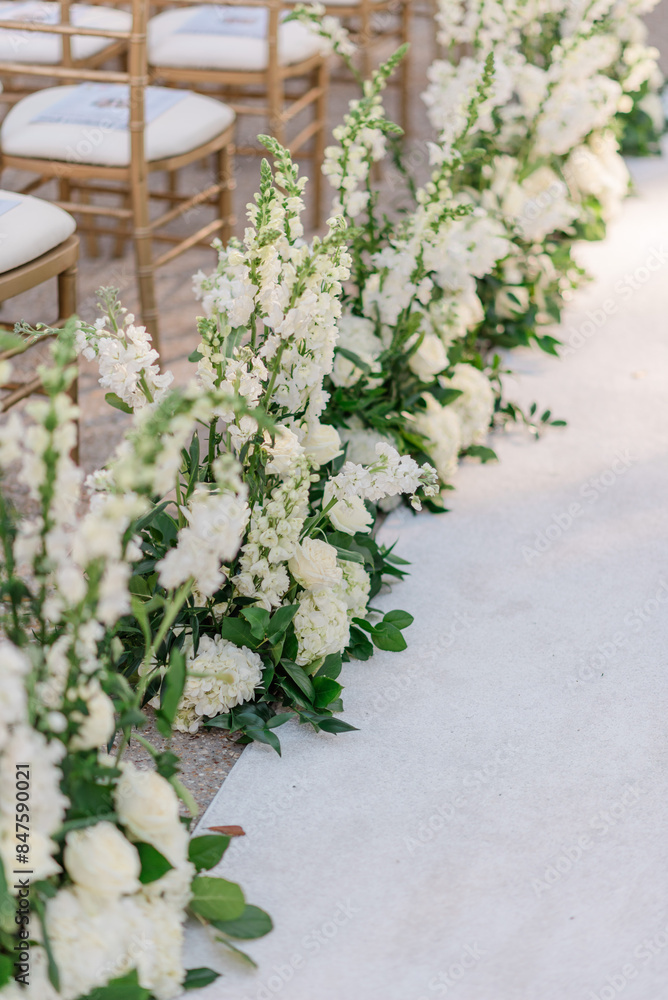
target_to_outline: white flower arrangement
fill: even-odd
[[[37,513],[17,524],[0,489],[0,574],[3,681],[0,708],[0,996],[10,998],[26,996],[49,1000],[76,1000],[110,984],[128,997],[149,995],[164,1000],[178,996],[189,982],[183,963],[183,927],[188,913],[216,923],[224,942],[226,920],[233,936],[246,907],[240,888],[231,883],[197,874],[220,861],[229,839],[218,835],[191,839],[180,815],[179,795],[190,808],[195,804],[177,780],[177,757],[161,755],[138,735],[155,760],[155,770],[141,771],[122,758],[133,723],[141,723],[142,688],[134,691],[114,669],[108,633],[132,607],[130,579],[141,552],[133,529],[150,506],[145,484],[154,480],[146,468],[135,490],[94,494],[88,510],[82,514],[82,475],[71,460],[77,411],[66,394],[73,377],[75,331],[69,327],[53,342],[53,367],[41,370],[47,397],[26,406],[26,418],[15,416],[0,458],[1,475],[17,471],[30,490]],[[145,382],[143,392],[152,391],[145,371],[127,370],[127,386]],[[114,757],[104,751],[120,728],[122,734]],[[149,635],[145,659],[151,662],[157,650]],[[244,697],[258,680],[254,675],[238,695]],[[30,944],[30,963],[17,958]],[[210,983],[219,975],[208,969],[203,978]],[[215,517],[210,532],[219,548]],[[123,453],[136,460],[131,443]],[[263,933],[272,926],[267,916]]]

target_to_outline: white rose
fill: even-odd
[[[78,732],[72,738],[70,742],[71,749],[78,750],[92,749],[107,743],[115,733],[115,716],[113,702],[99,687],[91,689],[91,685],[81,693],[86,703],[88,711],[87,715],[82,715]]]
[[[295,460],[303,453],[303,449],[295,433],[285,426],[279,425],[275,428],[273,446],[271,442],[271,435],[265,431],[264,439],[265,443],[264,447],[270,458],[266,466],[266,471],[281,476],[286,476],[292,471]]]
[[[305,587],[311,589],[320,589],[333,586],[341,582],[342,576],[341,570],[337,563],[337,553],[334,547],[319,539],[307,537],[297,546],[294,556],[290,559],[288,566],[296,580]]]
[[[315,420],[308,428],[308,432],[303,442],[303,447],[308,457],[317,466],[325,465],[341,454],[341,441],[338,431],[332,425],[324,425]]]
[[[500,288],[496,293],[495,300],[495,308],[498,315],[504,318],[512,318],[527,311],[529,304],[529,294],[528,289],[524,286],[508,286]]]
[[[360,532],[366,533],[370,531],[373,524],[373,517],[367,509],[362,499],[357,496],[341,498],[328,512],[328,516],[334,528],[350,535]],[[325,488],[323,499],[323,507],[326,507],[332,498],[332,489],[331,482],[328,482]]]
[[[116,897],[136,892],[140,889],[139,877],[141,866],[137,850],[123,835],[115,825],[106,820],[92,826],[70,832],[67,836],[64,857],[65,868],[75,884],[93,895]]]
[[[174,865],[181,863],[187,854],[187,833],[180,821],[178,799],[174,790],[168,781],[154,771],[140,771],[128,761],[122,765],[123,773],[114,791],[114,802],[119,819],[133,837],[142,842],[149,842]]]
[[[409,357],[408,366],[422,381],[429,382],[448,366],[448,356],[441,338],[428,332],[424,337],[417,351]]]

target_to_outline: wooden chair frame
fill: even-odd
[[[75,35],[91,35],[96,33],[84,28],[76,28],[70,21],[70,11],[73,0],[60,0],[61,16],[61,24],[74,30],[60,33],[62,37],[62,55],[59,65],[63,67],[88,68],[97,68],[109,60],[124,56],[127,51],[127,42],[125,38],[109,38],[109,44],[99,52],[85,59],[73,59],[71,41]],[[3,89],[0,95],[0,103],[4,105],[12,105],[31,92],[24,87],[14,89],[11,85],[11,77],[3,82]],[[48,27],[37,22],[12,22],[15,30],[24,30],[29,33],[46,32]],[[92,6],[111,6],[106,2],[101,3],[91,0]],[[31,65],[17,62],[17,66]],[[2,28],[6,27],[8,22],[2,22]]]
[[[56,276],[58,284],[58,319],[56,325],[60,325],[76,313],[76,288],[79,251],[79,238],[74,234],[62,243],[36,259],[4,273],[0,274],[0,303],[32,289]],[[0,413],[6,412],[17,403],[31,395],[44,392],[41,377],[36,376],[23,383],[13,382],[0,386],[8,394],[0,398]],[[0,361],[22,354],[38,343],[42,343],[46,337],[26,339],[24,344],[0,353]],[[78,386],[75,378],[69,393],[75,404],[78,398]],[[78,439],[72,457],[78,462]],[[2,323],[2,327],[6,328],[8,324]]]
[[[30,65],[0,62],[0,74],[19,72],[40,78],[54,77],[63,83],[82,82],[118,83],[128,85],[130,93],[129,125],[130,141],[130,165],[118,167],[0,154],[0,169],[11,167],[39,175],[20,192],[31,193],[55,177],[60,183],[60,200],[55,203],[75,215],[82,215],[96,233],[110,233],[118,239],[131,236],[134,244],[142,319],[153,338],[156,349],[160,349],[154,272],[194,245],[210,245],[212,237],[219,234],[228,239],[233,225],[231,194],[233,187],[233,146],[234,122],[212,140],[182,154],[148,162],[145,155],[144,137],[145,133],[144,99],[148,78],[146,51],[147,0],[132,0],[132,30],[128,32],[75,27],[62,21],[57,25],[40,26],[41,30],[69,36],[76,34],[109,37],[127,42],[128,51],[128,71]],[[149,190],[148,174],[163,171],[170,175],[187,165],[211,154],[216,158],[217,176],[213,184],[191,196],[177,194],[172,184],[167,191]],[[185,238],[166,231],[165,227],[184,214],[203,205],[214,206],[216,218]],[[88,203],[89,194],[120,194],[124,201],[121,207]],[[150,200],[167,201],[170,206],[154,219],[150,217]],[[153,242],[172,244],[167,250],[154,259]],[[98,216],[114,219],[117,225],[105,227],[95,222]],[[81,191],[82,202],[72,200],[72,191]],[[23,23],[11,22],[11,27],[23,27]],[[0,20],[0,29],[9,24]]]
[[[325,54],[317,54],[292,65],[281,65],[279,61],[278,38],[281,13],[293,11],[293,5],[282,0],[150,0],[154,8],[197,6],[241,6],[267,9],[268,13],[267,40],[267,69],[259,71],[251,71],[168,67],[148,63],[152,81],[174,85],[188,84],[199,92],[211,95],[213,89],[239,115],[263,116],[268,119],[270,133],[294,155],[312,162],[311,185],[314,207],[314,227],[318,229],[321,219],[322,179],[321,169],[324,157],[329,79],[329,57]],[[313,120],[303,127],[295,137],[288,141],[287,130],[292,119],[312,106],[314,111]],[[306,88],[297,94],[286,93],[286,82],[299,79],[306,79]],[[252,146],[237,146],[236,151],[238,155],[263,155],[264,151]],[[312,149],[303,148],[312,139]]]

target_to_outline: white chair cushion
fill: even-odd
[[[99,108],[99,125],[39,122],[34,119],[65,99],[75,90],[96,86],[83,84],[78,87],[60,87],[48,88],[25,97],[10,110],[0,128],[0,149],[7,155],[107,166],[128,166],[130,161],[129,129],[109,127],[109,113]],[[235,114],[229,107],[216,99],[183,91],[177,91],[185,96],[145,125],[145,156],[151,161],[186,153],[215,138],[234,121]],[[126,95],[128,88],[122,85],[110,85],[116,87],[121,95]],[[148,88],[174,95],[175,91],[165,88]]]
[[[217,31],[206,34],[199,31],[195,25],[192,33],[186,30],[187,22],[202,16],[201,12],[208,9],[215,18],[216,8],[189,7],[184,9],[167,10],[150,19],[148,29],[148,64],[157,67],[210,69],[216,70],[258,72],[266,69],[268,64],[268,48],[265,28],[261,37],[250,37],[239,34],[224,34]],[[324,40],[298,21],[279,25],[278,40],[279,64],[287,66],[296,64],[326,50]],[[226,10],[239,11],[243,8],[222,8]]]
[[[18,29],[14,30],[0,29],[0,61],[13,61],[51,65],[60,63],[62,59],[62,39],[58,36]],[[132,25],[132,16],[127,11],[74,3],[70,9],[70,23],[82,27],[128,31]],[[15,19],[19,21],[42,21],[46,23],[60,23],[60,4],[41,0],[25,3],[20,0],[11,0],[6,3],[0,3],[0,20]],[[74,60],[89,59],[114,43],[111,39],[74,35],[71,41],[71,53]]]
[[[9,191],[0,190],[0,273],[4,273],[36,259],[65,241],[77,228],[73,217],[58,207],[42,200]]]

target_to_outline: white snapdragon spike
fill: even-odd
[[[371,582],[369,575],[360,563],[347,560],[340,560],[339,564],[342,572],[342,581],[335,594],[346,604],[349,620],[356,617],[366,618]]]
[[[382,378],[382,365],[380,357],[384,349],[383,340],[375,333],[376,325],[371,319],[350,314],[345,314],[339,319],[337,349],[332,372],[330,376],[333,383],[338,386],[348,387],[355,384],[365,372],[372,382],[374,374]],[[362,362],[365,368],[361,368],[348,355],[352,354]],[[345,350],[346,355],[340,349]]]
[[[308,501],[311,478],[309,463],[306,458],[298,458],[294,465],[294,471],[273,489],[267,498],[253,508],[248,531],[237,565],[239,570],[232,580],[239,595],[252,598],[268,610],[279,607],[290,586],[290,579],[286,564],[294,556],[309,508]]]
[[[261,186],[255,203],[248,206],[249,225],[242,245],[233,242],[225,251],[220,247],[218,271],[212,276],[197,276],[196,283],[210,319],[201,324],[202,342],[199,347],[198,379],[203,388],[226,387],[240,395],[250,407],[258,402],[302,438],[319,418],[328,398],[322,387],[324,377],[332,371],[343,283],[350,275],[350,258],[343,244],[344,228],[341,219],[331,219],[325,239],[315,238],[309,247],[302,240],[303,189],[306,178],[300,179],[285,150],[269,139],[263,139],[275,156],[276,172],[274,179],[269,164],[263,161]],[[238,451],[257,430],[248,417],[230,421],[230,414],[221,413],[227,422],[232,446]],[[243,316],[237,307],[244,302]]]
[[[16,794],[17,762],[29,762],[31,787],[30,830],[30,865],[36,880],[60,872],[60,867],[53,858],[58,846],[51,838],[61,824],[68,801],[60,791],[60,773],[59,764],[65,752],[63,744],[57,741],[48,742],[44,735],[34,730],[30,724],[26,685],[33,666],[24,652],[6,639],[0,642],[0,659],[3,669],[3,683],[0,698],[0,859],[6,873],[15,870],[17,855],[23,850],[17,837],[21,830],[17,825]],[[11,892],[16,893],[16,889],[11,888],[12,880],[8,880]]]
[[[420,510],[420,502],[416,495],[421,488],[427,497],[436,495],[438,478],[434,469],[429,465],[420,466],[409,455],[400,455],[394,447],[380,442],[376,447],[376,461],[368,467],[347,462],[340,473],[331,480],[331,498],[339,500],[351,500],[356,497],[374,502],[384,498],[401,494],[409,494],[412,505]]]
[[[177,543],[157,565],[160,585],[169,591],[192,579],[201,595],[208,597],[220,589],[227,577],[226,566],[230,564],[239,550],[250,515],[245,489],[239,493],[217,492],[201,486],[194,491],[187,504],[180,508],[188,523],[179,531]]]
[[[351,100],[342,124],[333,129],[333,137],[339,145],[326,147],[322,171],[336,193],[332,206],[332,215],[342,215],[352,223],[365,211],[372,211],[374,194],[371,183],[371,170],[373,163],[380,161],[386,154],[386,135],[391,134],[401,134],[401,129],[386,120],[381,96],[389,78],[404,54],[401,48],[364,83],[363,98]]]
[[[77,350],[87,361],[97,360],[100,375],[99,383],[132,409],[138,409],[162,398],[173,384],[173,374],[169,371],[161,373],[158,364],[159,354],[152,346],[151,337],[145,327],[136,325],[133,316],[117,304],[115,291],[106,289],[107,314],[97,319],[93,327],[79,323],[76,341]]]
[[[338,18],[327,14],[325,6],[319,2],[306,5],[297,4],[288,20],[298,20],[309,28],[323,40],[323,49],[327,52],[333,52],[341,56],[348,62],[357,50],[350,37],[349,33]]]

